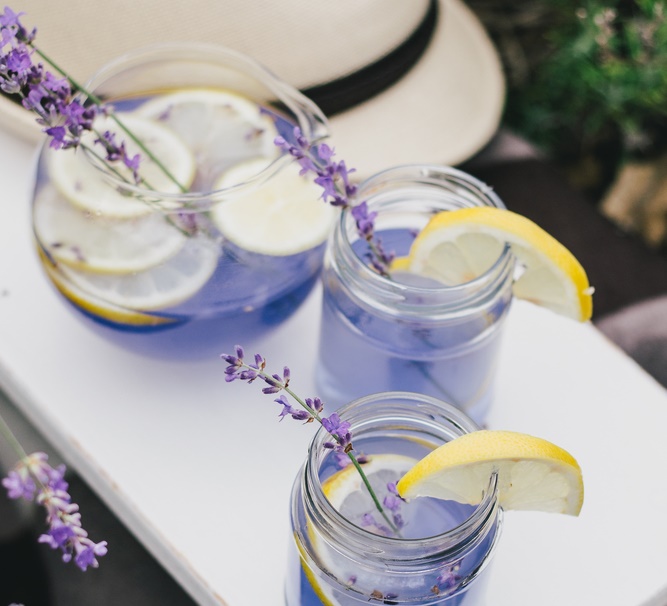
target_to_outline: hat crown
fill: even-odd
[[[174,0],[142,0],[138,2],[122,2],[122,9],[115,2],[83,2],[76,0],[48,4],[43,0],[24,0],[21,7],[25,14],[22,21],[28,27],[38,26],[38,43],[77,77],[86,78],[110,60],[125,52],[158,42],[198,41],[218,44],[246,54],[275,72],[278,77],[301,89],[336,79],[374,62],[404,42],[422,21],[429,7],[429,0],[338,0],[334,3],[310,0],[189,0],[185,2]]]
[[[226,0],[225,6],[230,15],[228,22],[222,27],[221,43],[251,56],[273,70],[282,78],[301,89],[340,78],[375,62],[403,43],[422,22],[429,6],[429,0],[337,0],[333,2],[255,0],[249,4],[246,0]]]

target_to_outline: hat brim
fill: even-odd
[[[414,67],[394,85],[367,101],[331,118],[331,142],[337,152],[337,157],[356,169],[356,178],[363,178],[390,166],[408,163],[458,164],[472,156],[488,142],[498,128],[505,99],[505,85],[501,63],[493,45],[480,22],[461,0],[440,0],[440,12],[436,28],[429,46]],[[26,139],[37,142],[43,135],[32,114],[5,96],[0,96],[0,127]]]
[[[357,170],[357,177],[365,177],[390,166],[409,163],[427,163],[456,165],[468,159],[483,147],[498,129],[505,101],[505,83],[501,62],[493,45],[477,17],[459,0],[440,0],[440,13],[437,27],[429,46],[417,64],[395,85],[359,106],[331,118],[331,139],[338,157]]]

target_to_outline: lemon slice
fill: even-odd
[[[364,513],[376,511],[367,490],[357,469],[352,465],[348,465],[327,479],[322,485],[323,492],[329,502],[342,516],[351,521],[359,520]],[[380,454],[371,456],[369,461],[361,466],[376,494],[383,494],[387,492],[386,485],[390,482],[395,482],[416,464],[415,458],[393,454]]]
[[[235,163],[255,157],[276,157],[279,151],[273,142],[278,133],[274,121],[255,103],[246,98],[228,91],[211,89],[189,89],[158,96],[137,108],[137,114],[159,122],[177,134],[192,151],[196,159],[199,172],[196,189],[206,191],[221,172]]]
[[[48,150],[47,158],[49,174],[55,186],[72,204],[85,211],[106,217],[129,218],[148,214],[152,209],[150,198],[143,201],[118,191],[93,164],[82,149]],[[128,114],[119,114],[119,118],[128,128],[170,172],[185,189],[191,184],[196,170],[194,157],[187,147],[173,132],[157,123]],[[175,194],[182,190],[167,176],[110,117],[99,117],[94,124],[94,128],[99,134],[108,131],[115,133],[117,143],[124,142],[129,156],[139,153],[141,157],[139,173],[146,182],[146,187],[154,191]],[[91,131],[82,136],[82,142],[96,151],[99,155],[104,156],[104,149],[93,141],[98,137]],[[120,162],[114,162],[113,167],[130,182],[134,183],[131,172]]]
[[[40,248],[39,253],[42,264],[47,274],[60,293],[72,303],[94,317],[99,318],[118,325],[139,327],[162,326],[173,323],[177,320],[125,309],[101,300],[82,291],[66,280],[59,270],[47,257]]]
[[[332,506],[344,517],[351,522],[370,531],[376,530],[364,523],[363,516],[370,513],[378,522],[382,523],[382,517],[377,511],[357,469],[350,464],[335,473],[322,483],[323,493]],[[381,501],[387,494],[387,483],[396,481],[416,464],[416,459],[402,455],[388,454],[377,454],[370,457],[362,467],[373,489]],[[352,564],[333,547],[309,524],[307,530],[309,540],[312,545],[315,557],[319,560],[319,567],[338,577],[340,583],[344,583],[347,578],[359,574],[359,570],[349,568]],[[310,585],[316,595],[324,605],[331,606],[339,604],[328,586],[320,581],[309,565],[309,556],[297,540],[303,570]]]
[[[550,309],[562,315],[582,321],[590,319],[592,312],[592,290],[583,267],[564,246],[530,220],[513,212],[491,207],[473,207],[437,213],[414,241],[410,252],[408,265],[410,272],[430,277],[448,285],[463,284],[479,276],[492,267],[508,243],[524,270],[512,286],[516,298],[524,299]]]
[[[311,568],[309,562],[310,560],[307,553],[296,535],[294,539],[298,551],[302,569],[305,576],[316,597],[320,600],[322,606],[339,606],[338,603],[331,594],[331,590],[320,583],[318,578]],[[312,540],[313,533],[310,531],[311,539]]]
[[[483,430],[464,435],[445,444],[430,453],[416,464],[398,483],[397,488],[402,497],[407,498],[427,496],[470,504],[476,504],[480,502],[494,472],[498,474],[499,503],[506,510],[529,510],[578,515],[583,503],[583,480],[579,465],[571,455],[561,448],[545,440],[516,432]]]
[[[309,178],[299,174],[300,168],[297,163],[291,163],[267,180],[255,187],[242,191],[219,203],[212,210],[213,221],[224,236],[233,243],[246,250],[267,255],[284,256],[306,251],[324,242],[330,233],[336,212],[332,206],[321,200],[321,188]],[[245,182],[258,174],[267,164],[267,159],[255,159],[235,166],[222,175],[215,185],[215,189],[222,189]]]
[[[163,263],[140,272],[118,275],[85,272],[62,265],[60,271],[64,279],[80,291],[82,297],[88,297],[125,309],[141,311],[158,310],[169,308],[185,301],[201,290],[211,277],[217,265],[219,250],[219,246],[207,238],[194,236],[187,239],[184,245],[178,253]]]
[[[33,210],[33,223],[36,235],[41,244],[53,258],[62,263],[91,272],[110,273],[126,273],[142,271],[161,263],[178,252],[185,245],[186,236],[167,221],[163,215],[158,213],[122,220],[100,216],[82,210],[70,204],[53,187],[43,187],[35,200]]]

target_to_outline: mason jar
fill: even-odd
[[[350,423],[354,451],[379,499],[393,516],[401,515],[397,530],[388,529],[367,494],[353,465],[341,466],[341,458],[324,446],[331,437],[320,427],[311,443],[306,461],[293,486],[290,511],[293,538],[290,542],[286,586],[286,606],[352,606],[364,604],[388,604],[481,606],[485,604],[486,570],[500,535],[502,512],[498,504],[497,477],[492,472],[478,506],[422,497],[408,502],[386,501],[389,483],[395,482],[418,460],[437,447],[479,427],[456,408],[432,397],[405,392],[388,392],[366,396],[338,410],[341,419]]]
[[[354,218],[348,210],[342,213],[331,237],[323,271],[323,302],[316,376],[319,393],[324,401],[335,407],[367,394],[390,390],[405,390],[432,395],[452,403],[481,423],[490,406],[503,322],[510,308],[515,260],[508,245],[489,269],[467,283],[448,285],[392,270],[391,277],[382,276],[368,264],[366,242],[357,235]],[[466,173],[452,168],[416,165],[392,168],[371,177],[359,186],[358,200],[367,201],[369,212],[377,213],[374,230],[386,250],[394,251],[398,259],[407,256],[415,236],[435,214],[459,208],[478,206],[505,207],[498,196],[486,185]]]

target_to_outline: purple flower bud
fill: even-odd
[[[283,407],[279,415],[281,421],[287,416],[291,415],[294,411],[292,407],[289,403],[284,395],[282,395],[277,398],[274,401],[282,405]]]
[[[33,478],[39,481],[36,502],[46,510],[46,519],[49,529],[39,537],[38,541],[62,552],[62,559],[68,563],[73,557],[83,571],[89,566],[97,567],[95,556],[99,557],[106,554],[106,542],[95,544],[88,537],[87,533],[81,526],[81,518],[78,505],[71,502],[71,498],[67,491],[68,485],[64,479],[65,471],[64,464],[54,468],[49,465],[47,454],[39,452],[30,455],[21,461],[2,483],[9,489],[10,496],[21,497],[32,500],[37,489]]]
[[[26,13],[21,12],[19,13],[15,13],[7,6],[5,6],[3,14],[0,14],[0,25],[1,25],[7,28],[16,27],[20,29],[21,25],[18,19]]]
[[[48,146],[54,149],[59,149],[63,147],[65,143],[65,139],[67,132],[64,126],[58,126],[45,129],[44,132],[52,138]]]
[[[317,397],[313,398],[315,399],[307,398],[306,397],[305,402],[308,407],[316,412],[321,412],[323,409],[323,404],[321,400]]]
[[[300,176],[304,176],[310,172],[317,172],[317,168],[313,162],[309,157],[304,156],[304,157],[298,159],[298,162],[301,167],[299,174]]]
[[[221,358],[229,364],[235,366],[239,366],[241,362],[237,357],[227,354],[221,354]]]
[[[305,410],[301,409],[297,409],[292,412],[291,416],[294,420],[301,421],[308,421],[312,419],[312,415]]]
[[[47,533],[43,534],[38,538],[38,542],[47,544],[54,549],[62,549],[66,548],[67,542],[76,536],[76,534],[70,526],[58,521],[53,524]]]
[[[92,542],[76,555],[75,560],[76,565],[82,570],[86,571],[88,567],[98,568],[99,564],[95,556],[100,557],[107,554],[107,541],[103,541],[96,544]]]
[[[327,432],[333,435],[344,435],[349,432],[350,428],[350,423],[346,421],[342,421],[337,413],[333,413],[328,417],[322,417],[322,424]]]
[[[321,159],[325,162],[329,162],[335,154],[334,150],[330,146],[325,143],[321,143],[317,148],[317,153],[320,159]]]
[[[8,498],[15,500],[21,498],[25,500],[33,501],[36,489],[36,485],[33,479],[27,474],[21,474],[15,470],[13,470],[8,473],[7,477],[2,479],[2,484],[7,490]]]
[[[383,505],[392,512],[396,512],[400,508],[401,504],[401,500],[395,496],[390,494],[385,497],[383,501]]]

